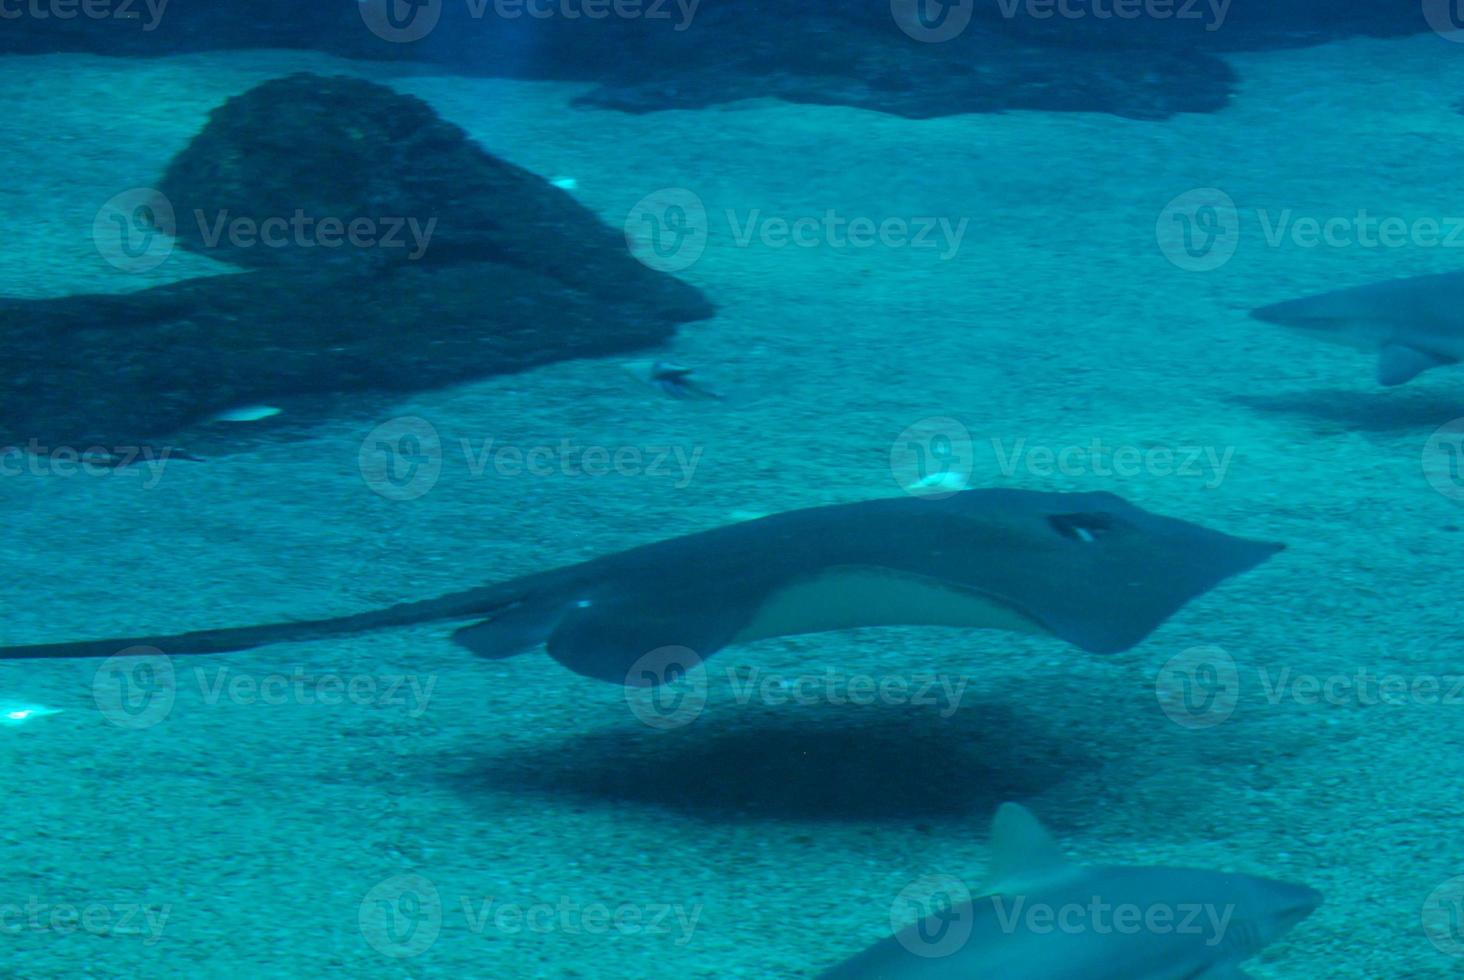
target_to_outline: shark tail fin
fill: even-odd
[[[991,838],[992,855],[988,889],[993,894],[1011,894],[1031,890],[1035,885],[1069,873],[1075,867],[1065,856],[1057,842],[1028,809],[1020,804],[1008,802],[999,807],[993,819]]]

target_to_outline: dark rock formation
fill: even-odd
[[[1353,35],[1398,36],[1430,30],[1423,3],[1352,0],[1234,0],[1061,0],[981,0],[895,0],[700,0],[688,24],[677,0],[632,0],[622,6],[635,16],[616,16],[622,5],[573,0],[534,4],[548,16],[530,16],[524,3],[497,4],[492,0],[424,0],[401,34],[372,29],[365,16],[389,0],[255,0],[247,5],[175,0],[153,24],[142,2],[131,6],[139,17],[22,17],[4,22],[0,51],[78,50],[151,56],[172,51],[251,47],[306,47],[353,58],[439,63],[466,74],[593,81],[603,86],[587,101],[633,111],[705,105],[765,94],[806,102],[848,104],[913,116],[1019,108],[1102,111],[1147,118],[1179,111],[1206,111],[1222,105],[1232,79],[1216,52],[1307,45]],[[954,36],[937,44],[917,42],[896,20],[925,3],[971,21]]]
[[[0,446],[38,441],[42,446],[113,447],[155,441],[225,409],[307,395],[362,391],[411,392],[558,360],[641,348],[663,342],[673,334],[677,319],[646,304],[606,302],[543,275],[488,262],[443,266],[407,264],[370,277],[273,270],[204,278],[123,295],[81,295],[49,300],[0,300],[7,371],[0,418]]]
[[[668,339],[678,323],[712,316],[713,307],[697,289],[632,258],[623,239],[567,194],[535,175],[490,156],[420,101],[367,82],[302,75],[270,82],[227,103],[169,168],[160,185],[176,219],[167,223],[155,197],[138,213],[176,227],[178,243],[256,271],[208,277],[123,295],[85,295],[46,300],[0,300],[0,327],[8,379],[0,400],[0,447],[31,442],[82,448],[153,442],[229,407],[311,395],[423,390],[552,361],[646,348]],[[328,248],[327,218],[348,236],[357,221],[371,232]],[[240,218],[251,222],[259,234],[213,233]],[[276,244],[265,244],[264,222],[284,218]],[[394,226],[404,241],[394,248],[379,239]],[[394,225],[402,218],[416,221],[416,234]]]
[[[171,163],[157,188],[171,204],[181,245],[247,267],[317,268],[325,264],[359,272],[407,263],[437,264],[486,260],[546,275],[591,294],[611,298],[632,297],[687,320],[710,316],[711,308],[695,288],[636,261],[626,249],[623,231],[609,229],[595,214],[543,178],[490,155],[421,100],[363,80],[301,74],[264,83],[213,110],[208,124]],[[227,227],[242,218],[246,229],[276,218],[276,244],[265,244],[261,235],[229,236]],[[328,219],[347,231],[357,221],[365,233],[352,245],[339,235],[331,248],[317,243]]]
[[[635,112],[695,108],[742,99],[776,97],[792,102],[846,105],[914,118],[1020,109],[1105,112],[1133,118],[1163,118],[1178,112],[1209,112],[1224,107],[1236,78],[1226,62],[1197,50],[1152,50],[1140,55],[1113,48],[1057,47],[1007,33],[987,21],[976,18],[949,41],[924,44],[897,28],[884,4],[884,20],[853,19],[841,14],[800,16],[795,30],[763,30],[731,45],[717,40],[735,29],[706,23],[660,58],[659,72],[611,77],[577,103]],[[707,10],[700,17],[718,21],[718,11]]]

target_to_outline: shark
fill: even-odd
[[[437,622],[459,622],[452,639],[478,656],[498,660],[543,645],[554,660],[581,675],[630,686],[656,686],[663,679],[645,668],[645,657],[659,650],[689,651],[700,661],[726,647],[765,638],[875,626],[920,625],[996,629],[1047,635],[1100,655],[1125,650],[1144,639],[1185,603],[1282,550],[1281,543],[1242,538],[1148,511],[1107,492],[1061,493],[982,487],[944,495],[885,498],[788,511],[670,539],[486,586],[345,616],[146,636],[0,646],[0,659],[99,657],[134,651],[167,655],[211,654]]]
[[[1005,978],[1028,980],[1244,980],[1241,964],[1303,920],[1322,903],[1322,895],[1308,886],[1246,874],[1163,866],[1082,866],[1068,860],[1052,837],[1029,810],[1017,803],[1004,803],[996,812],[991,830],[992,874],[986,895],[967,899],[958,878],[940,897],[952,902],[821,974],[822,980],[967,980]]]
[[[1296,328],[1326,340],[1378,353],[1377,382],[1384,386],[1401,386],[1425,370],[1464,361],[1464,271],[1371,283],[1267,305],[1250,311],[1253,317],[1266,322]]]

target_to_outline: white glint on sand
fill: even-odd
[[[258,421],[276,416],[282,413],[282,409],[273,406],[261,405],[250,405],[227,410],[214,415],[207,421],[225,423],[240,423]]]
[[[25,703],[6,701],[0,701],[0,726],[16,727],[43,716],[59,714],[62,709],[56,709]]]

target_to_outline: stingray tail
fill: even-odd
[[[270,644],[339,637],[423,623],[494,616],[518,608],[543,580],[556,574],[547,573],[434,598],[346,616],[159,635],[23,645],[0,647],[0,660],[84,658],[150,654],[201,655],[241,651]]]

